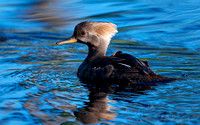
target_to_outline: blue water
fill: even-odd
[[[78,0],[14,0],[10,1],[6,0],[1,0],[0,5],[0,107],[0,120],[1,124],[9,125],[18,124],[22,125],[31,124],[82,124],[86,123],[101,124],[188,124],[200,124],[200,37],[200,1],[196,0],[156,0],[152,1],[148,0],[112,0],[108,1],[102,0],[95,1],[89,0],[82,1]],[[164,85],[155,86],[151,89],[137,92],[119,92],[111,94],[92,93],[79,80],[76,75],[77,69],[87,54],[87,47],[77,43],[60,46],[55,45],[55,43],[72,35],[73,29],[76,24],[86,20],[112,22],[118,26],[119,33],[114,37],[108,50],[107,55],[119,50],[129,53],[141,59],[148,60],[151,67],[156,73],[166,76],[182,78],[185,79]]]

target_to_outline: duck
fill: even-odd
[[[62,45],[62,44],[78,42],[84,44],[88,46],[88,55],[79,67],[78,70],[77,75],[81,82],[89,84],[103,84],[110,85],[114,84],[120,87],[133,87],[137,85],[156,85],[162,83],[171,82],[178,79],[176,78],[166,77],[158,74],[151,69],[147,60],[141,60],[127,53],[120,51],[115,52],[112,56],[106,56],[106,52],[109,45],[112,37],[118,32],[117,27],[115,24],[108,22],[85,21],[76,25],[74,29],[73,35],[69,38],[65,40],[55,43],[58,45]]]

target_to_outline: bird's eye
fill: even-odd
[[[81,35],[85,35],[86,33],[87,32],[83,31],[82,30]]]

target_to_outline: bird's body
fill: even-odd
[[[97,22],[88,21],[80,23],[76,26],[74,32],[73,36],[69,39],[65,41],[56,44],[61,44],[75,42],[79,42],[88,45],[88,55],[79,68],[77,74],[79,78],[82,82],[87,83],[93,84],[97,83],[116,84],[123,87],[132,87],[139,84],[144,85],[154,85],[158,83],[163,83],[172,81],[177,79],[175,78],[171,78],[162,76],[157,74],[151,70],[149,66],[148,61],[142,61],[133,56],[129,54],[123,53],[119,51],[115,53],[111,56],[105,56],[108,46],[113,35],[117,32],[116,25],[111,23],[103,22]]]
[[[177,78],[171,78],[162,76],[157,74],[153,71],[151,70],[149,66],[148,61],[142,61],[138,59],[131,55],[118,51],[118,52],[112,55],[113,56],[108,56],[98,57],[92,60],[85,60],[81,65],[78,70],[77,74],[80,80],[86,83],[101,83],[105,82],[108,84],[117,84],[121,86],[131,87],[135,85],[155,85],[159,83],[164,83],[172,81],[176,79]]]

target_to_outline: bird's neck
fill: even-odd
[[[96,48],[98,47],[94,47],[88,46],[88,54],[86,58],[87,61],[90,61],[95,59],[96,58],[101,57],[106,55],[107,47],[106,48],[100,47]]]
[[[108,49],[109,42],[103,42],[98,46],[94,46],[88,45],[88,55],[85,60],[86,61],[91,61],[97,58],[102,57],[106,55],[107,47]]]

